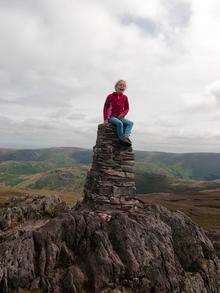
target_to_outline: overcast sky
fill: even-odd
[[[59,146],[72,146],[92,148],[95,143],[98,124],[103,122],[103,105],[107,95],[114,91],[114,82],[121,78],[127,81],[128,87],[126,92],[130,103],[130,111],[126,117],[134,122],[132,137],[134,149],[173,152],[220,152],[220,31],[220,1],[182,0],[92,0],[0,0],[0,147],[35,148]]]

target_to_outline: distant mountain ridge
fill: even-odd
[[[0,162],[11,161],[23,161],[44,162],[49,162],[62,165],[75,163],[84,164],[88,165],[91,160],[91,151],[86,149],[75,147],[58,147],[54,148],[32,149],[10,149],[8,150],[0,148]]]
[[[183,179],[200,179],[211,180],[220,178],[220,153],[171,153],[152,151],[143,151],[135,150],[135,160],[137,169],[140,170],[156,173],[161,173]],[[0,163],[7,162],[43,162],[61,167],[68,167],[84,165],[88,166],[91,162],[92,156],[92,150],[76,147],[51,147],[53,148],[31,149],[12,149],[0,148]]]

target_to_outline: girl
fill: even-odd
[[[127,145],[131,145],[131,140],[130,142],[129,135],[131,134],[131,130],[133,126],[133,122],[129,120],[124,118],[127,113],[128,113],[129,109],[129,105],[128,98],[127,96],[123,94],[126,88],[126,82],[123,80],[119,80],[115,85],[115,91],[107,96],[104,106],[103,112],[104,122],[107,123],[109,122],[115,125],[116,125],[117,132],[118,136],[120,142]]]

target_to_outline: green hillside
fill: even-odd
[[[139,163],[148,167],[150,163],[157,166],[167,171],[174,176],[178,178],[189,179],[202,179],[211,180],[220,178],[220,153],[180,153],[182,154],[174,153],[156,152],[136,151],[135,154],[136,163]]]
[[[137,168],[150,172],[160,172],[177,178],[188,179],[202,179],[211,180],[220,178],[220,153],[172,153],[158,152],[138,151],[135,151],[135,159]],[[18,174],[21,167],[24,172],[35,174],[39,169],[39,172],[49,170],[56,167],[67,167],[87,165],[87,166],[91,163],[92,157],[92,150],[73,147],[58,147],[56,148],[34,149],[0,149],[0,171],[5,172],[5,166],[2,167],[1,164],[5,162],[22,162],[22,166],[11,165],[9,168],[18,169]],[[25,162],[31,162],[31,165],[25,165]],[[39,165],[35,163],[41,163]],[[45,165],[42,164],[44,161]]]
[[[18,188],[42,189],[61,191],[66,191],[82,193],[83,188],[87,170],[86,168],[60,168],[58,169],[29,176],[25,176],[21,179],[24,179],[15,186]]]
[[[86,170],[88,169],[92,159],[92,151],[86,149],[71,147],[57,147],[59,148],[36,149],[24,149],[20,150],[12,149],[0,149],[0,185],[23,188],[42,189],[55,190],[82,191],[86,174]],[[220,168],[220,154],[208,153],[193,153],[181,154],[158,152],[135,151],[135,172],[137,189],[139,193],[156,192],[174,190],[182,191],[191,189],[196,190],[200,190],[206,186],[215,188],[219,188]]]
[[[92,158],[91,157],[92,153],[91,150],[73,147],[59,147],[55,148],[35,149],[18,149],[20,150],[14,149],[6,150],[0,149],[0,162],[10,161],[25,162],[43,162],[52,163],[58,166],[70,166],[73,164],[77,165],[89,164]]]
[[[48,162],[35,162],[29,161],[31,162],[23,161],[8,161],[0,163],[0,173],[19,174],[35,174],[41,172],[43,172],[54,169],[58,166],[56,164]]]

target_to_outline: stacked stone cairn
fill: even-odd
[[[98,124],[97,139],[96,144],[93,148],[93,159],[91,168],[88,172],[84,188],[85,200],[93,200],[105,202],[115,203],[123,201],[128,201],[134,198],[136,191],[134,173],[134,154],[131,146],[124,145],[119,141],[116,129],[116,126],[109,123]]]

